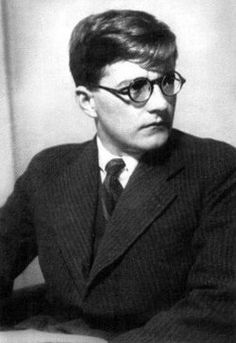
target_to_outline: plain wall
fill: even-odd
[[[145,10],[150,12],[168,23],[178,37],[179,55],[177,70],[188,80],[178,97],[178,101],[174,126],[203,137],[211,137],[228,142],[236,146],[236,117],[235,113],[236,101],[236,23],[236,2],[228,0],[147,0],[143,1],[125,0],[2,0],[3,28],[0,38],[2,49],[0,57],[5,63],[4,71],[0,69],[0,75],[8,76],[0,78],[2,108],[1,119],[0,157],[3,162],[1,168],[5,187],[0,196],[0,201],[11,191],[13,175],[19,176],[24,170],[34,154],[49,146],[70,142],[80,142],[91,138],[95,132],[94,122],[81,112],[76,103],[74,93],[74,85],[68,69],[68,43],[71,31],[78,21],[89,14],[112,8],[125,8]],[[41,276],[33,266],[18,283],[31,283],[33,274],[36,281],[40,280]]]
[[[10,105],[8,89],[7,66],[5,62],[5,50],[4,48],[5,44],[4,33],[3,20],[0,20],[0,166],[1,164],[0,171],[0,206],[4,203],[9,194],[12,189],[14,181],[14,162],[13,153],[12,130],[12,122]],[[1,1],[0,4],[0,19],[2,19],[2,12]]]

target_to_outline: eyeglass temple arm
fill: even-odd
[[[99,88],[109,91],[112,93],[117,94],[117,93],[120,94],[126,95],[128,92],[128,87],[125,87],[119,90],[113,88],[107,87],[100,85],[95,86],[98,88]]]

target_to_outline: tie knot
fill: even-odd
[[[106,166],[105,169],[108,175],[116,177],[118,177],[122,170],[125,166],[124,160],[120,158],[116,158],[109,161]]]

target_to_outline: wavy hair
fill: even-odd
[[[69,58],[70,69],[76,86],[83,85],[91,88],[91,84],[98,84],[102,76],[105,66],[119,61],[126,60],[137,63],[142,67],[149,70],[156,70],[158,66],[169,61],[175,61],[177,57],[177,52],[176,39],[175,35],[166,24],[158,20],[152,15],[142,11],[124,10],[110,10],[105,12],[88,16],[77,24],[72,33],[70,41]]]

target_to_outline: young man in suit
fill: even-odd
[[[236,154],[233,147],[213,140],[197,138],[172,128],[177,94],[186,80],[175,70],[177,54],[175,36],[168,26],[147,13],[137,11],[113,10],[85,18],[73,30],[70,45],[70,67],[76,86],[77,99],[84,112],[95,120],[97,131],[95,139],[84,143],[53,147],[37,155],[17,183],[13,193],[2,210],[1,216],[0,251],[1,296],[9,296],[14,278],[37,254],[47,287],[43,324],[42,316],[28,322],[33,326],[46,330],[74,333],[88,332],[113,343],[157,342],[161,343],[228,342],[233,339],[235,294],[235,275],[234,244],[236,216],[235,210],[236,192]]]

